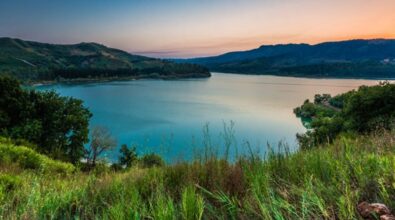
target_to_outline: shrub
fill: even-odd
[[[100,161],[98,162],[97,162],[95,166],[94,165],[93,169],[90,169],[90,171],[97,175],[98,175],[110,172],[111,171],[111,167],[104,161]]]
[[[362,86],[357,90],[341,94],[332,98],[327,95],[316,95],[314,104],[306,100],[303,105],[294,109],[294,113],[301,118],[303,123],[306,119],[312,123],[304,123],[307,128],[312,128],[308,133],[297,136],[301,148],[307,149],[323,143],[331,142],[341,133],[347,133],[354,132],[364,134],[383,128],[388,130],[393,127],[395,120],[395,85],[387,82],[374,86]]]
[[[148,167],[159,166],[163,166],[165,163],[163,159],[158,155],[154,153],[150,153],[143,156],[140,160],[140,162],[142,166],[147,168]]]
[[[0,189],[1,189],[6,192],[13,190],[20,185],[21,181],[17,176],[15,176],[7,174],[0,174]]]
[[[129,168],[137,161],[138,157],[136,150],[136,146],[134,146],[130,148],[128,148],[126,144],[124,144],[121,146],[119,160],[119,165],[123,167]]]
[[[31,169],[40,171],[44,172],[65,173],[70,173],[75,170],[74,166],[71,164],[50,159],[46,156],[40,154],[29,148],[22,146],[17,146],[9,144],[0,143],[0,164],[3,166],[7,165],[14,164],[24,169]]]
[[[21,184],[21,180],[18,177],[7,174],[0,174],[0,202],[7,198],[7,194],[15,189]],[[0,215],[1,217],[1,213]]]

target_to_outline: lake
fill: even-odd
[[[280,141],[287,143],[291,151],[297,149],[296,133],[302,133],[306,131],[301,122],[293,113],[293,108],[302,104],[305,99],[313,99],[315,93],[327,93],[334,95],[354,89],[361,85],[376,85],[378,80],[332,79],[314,79],[287,77],[247,75],[213,73],[211,78],[166,81],[162,80],[148,80],[126,81],[82,84],[62,84],[39,86],[40,91],[53,89],[62,95],[82,99],[93,114],[91,121],[91,126],[99,125],[107,127],[118,141],[118,147],[122,144],[137,144],[137,149],[140,154],[153,152],[161,154],[169,163],[180,160],[189,160],[195,156],[201,154],[208,145],[219,154],[223,154],[227,142],[231,139],[230,149],[232,158],[237,154],[249,153],[249,149],[258,151],[263,155],[267,149],[268,144],[275,148]],[[111,152],[107,152],[107,157],[111,160],[116,160],[119,148]]]

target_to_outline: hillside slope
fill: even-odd
[[[11,75],[23,80],[29,80],[36,81],[45,80],[87,78],[129,77],[137,78],[141,77],[164,78],[205,77],[211,76],[206,68],[192,64],[178,64],[168,61],[130,54],[121,50],[111,48],[95,43],[83,43],[71,45],[59,45],[25,41],[18,39],[4,38],[0,38],[0,74],[4,74]]]
[[[316,77],[343,77],[347,78],[351,77],[362,78],[366,77],[371,78],[391,78],[395,77],[395,40],[375,39],[373,40],[355,40],[335,42],[328,42],[315,45],[303,44],[286,44],[262,46],[256,49],[245,51],[227,53],[219,56],[181,60],[177,61],[203,65],[214,71],[235,73],[258,74],[265,74]]]

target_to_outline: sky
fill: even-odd
[[[70,44],[82,42],[95,42],[127,51],[132,53],[163,58],[167,57],[178,58],[208,56],[215,55],[231,51],[252,49],[265,44],[298,43],[306,43],[315,44],[320,42],[353,39],[388,38],[395,38],[395,0],[110,0],[0,0],[0,37],[11,37],[50,43]]]

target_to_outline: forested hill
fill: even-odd
[[[304,44],[291,44],[265,45],[253,50],[227,53],[219,56],[181,60],[176,61],[181,62],[198,64],[206,66],[212,71],[217,71],[235,73],[283,75],[310,77],[330,77],[353,78],[395,78],[395,40],[377,39],[372,40],[354,40],[334,42],[328,42],[314,45]]]
[[[156,78],[177,78],[200,77],[209,77],[211,73],[204,67],[193,64],[179,64],[168,61],[130,54],[124,51],[107,47],[96,43],[83,43],[71,45],[60,45],[41,43],[9,38],[0,38],[0,75],[10,75],[26,81],[34,81],[70,79],[91,79],[114,78],[139,78],[143,77]]]

